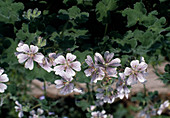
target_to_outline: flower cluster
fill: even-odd
[[[112,58],[114,57],[114,53],[109,53],[109,51],[106,51],[104,55],[104,59],[101,54],[97,53],[96,52],[94,58],[95,62],[93,62],[92,57],[88,55],[86,60],[85,58],[85,62],[88,64],[89,68],[84,71],[87,77],[90,76],[91,76],[91,84],[92,82],[96,83],[99,80],[103,80],[103,78],[117,77],[117,70],[116,72],[117,67],[121,65],[120,63],[120,59],[119,58],[113,59]]]
[[[145,63],[144,58],[142,58],[140,63],[139,64],[139,60],[134,60],[130,63],[131,67],[126,67],[123,72],[118,72],[117,68],[121,66],[120,62],[122,61],[118,58],[113,58],[115,53],[111,53],[107,50],[104,54],[104,58],[100,53],[95,53],[94,60],[94,62],[90,55],[89,54],[85,60],[85,61],[89,67],[84,71],[84,72],[87,77],[91,76],[91,84],[99,82],[101,82],[100,86],[97,90],[96,98],[101,101],[105,103],[113,103],[116,97],[117,98],[123,99],[124,97],[128,98],[128,94],[130,93],[130,89],[127,87],[137,83],[137,80],[142,83],[146,82],[145,76],[148,65]],[[63,55],[56,55],[56,53],[50,53],[47,58],[41,53],[38,52],[38,47],[33,45],[28,46],[28,45],[21,42],[20,44],[19,42],[17,49],[15,49],[19,52],[16,54],[20,64],[26,61],[25,66],[25,68],[30,68],[28,69],[32,70],[34,65],[32,61],[35,61],[44,69],[49,72],[54,71],[56,75],[57,75],[61,76],[61,80],[55,80],[56,88],[60,90],[60,94],[64,95],[69,94],[73,92],[77,92],[82,93],[82,91],[76,88],[75,87],[74,82],[75,84],[74,76],[76,75],[76,71],[81,71],[81,64],[80,62],[76,60],[76,56],[70,53],[67,53],[65,58]],[[117,79],[116,90],[113,89],[113,84]],[[54,68],[51,67],[53,66]]]
[[[70,53],[68,53],[66,54],[66,58],[62,55],[56,55],[56,53],[49,53],[47,58],[41,53],[38,52],[39,48],[36,46],[32,45],[28,46],[29,45],[22,43],[24,42],[21,42],[17,45],[19,46],[15,49],[19,52],[15,53],[18,59],[19,63],[24,63],[25,61],[25,68],[28,68],[29,70],[33,70],[34,66],[34,61],[36,62],[44,69],[48,72],[54,71],[56,75],[58,75],[62,77],[62,80],[56,80],[54,83],[56,84],[56,88],[59,89],[61,89],[60,93],[64,95],[74,92],[77,92],[82,93],[82,91],[74,87],[73,80],[74,80],[73,77],[74,76],[76,75],[75,71],[80,71],[81,69],[81,64],[79,61],[75,61],[76,57],[76,56]],[[53,66],[54,68],[51,67]]]

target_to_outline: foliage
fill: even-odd
[[[168,0],[159,0],[155,1],[141,0],[130,0],[126,1],[122,0],[62,0],[58,1],[54,0],[0,0],[0,67],[4,69],[9,78],[9,82],[7,83],[8,89],[2,94],[0,94],[1,100],[1,105],[0,117],[17,117],[14,107],[15,105],[14,101],[18,100],[24,107],[26,115],[28,116],[30,111],[37,105],[43,109],[46,116],[50,112],[55,112],[55,115],[48,116],[49,118],[60,117],[78,117],[85,116],[90,117],[92,111],[87,113],[87,108],[95,104],[95,94],[93,86],[89,85],[90,81],[90,77],[85,77],[84,70],[88,67],[85,61],[87,55],[93,56],[97,51],[104,55],[104,52],[109,51],[114,53],[114,58],[120,57],[122,69],[129,66],[130,61],[139,59],[141,56],[145,57],[145,61],[149,64],[156,65],[165,60],[170,62],[170,19],[169,4]],[[45,83],[49,81],[52,85],[56,79],[60,79],[61,77],[49,72],[45,71],[41,66],[34,62],[34,69],[31,71],[24,68],[24,64],[18,64],[16,49],[22,40],[25,44],[38,46],[39,52],[44,54],[46,58],[49,53],[53,52],[60,55],[65,55],[69,53],[76,55],[77,59],[81,64],[81,71],[76,73],[75,81],[79,83],[85,83],[87,86],[88,92],[82,95],[75,95],[74,98],[68,98],[54,99],[47,96],[45,89],[44,92],[45,100],[40,100],[28,94],[30,91],[30,87],[32,80],[37,79]],[[144,93],[139,93],[134,97],[131,98],[132,102],[139,102],[140,110],[150,104],[149,100],[160,105],[160,101],[155,99],[158,93],[156,92],[148,92]],[[118,102],[111,105],[106,105],[102,106],[111,114],[118,118],[125,117],[131,117],[129,109],[123,104],[119,105],[120,101],[119,99]],[[170,70],[170,66],[168,63],[165,67],[165,73],[159,74],[156,72],[159,77],[165,84],[169,84]],[[101,107],[96,107],[97,110],[101,111]],[[114,108],[114,114],[110,109]],[[112,82],[116,81],[115,77]],[[98,85],[102,85],[99,81]]]

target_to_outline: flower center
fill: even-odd
[[[30,58],[33,58],[35,54],[34,53],[30,53],[28,54]]]

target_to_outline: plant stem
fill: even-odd
[[[33,107],[30,109],[33,109],[37,107],[41,106],[41,104],[38,104]]]
[[[104,37],[106,35],[108,27],[108,22],[105,27]]]
[[[143,84],[144,90],[144,94],[146,97],[146,88],[145,84]]]

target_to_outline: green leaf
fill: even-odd
[[[68,19],[73,20],[79,19],[80,20],[81,19],[82,20],[81,23],[83,23],[87,21],[89,16],[89,13],[85,12],[81,12],[81,11],[77,6],[73,6],[67,10],[62,10],[64,9],[59,10],[58,14],[59,12],[59,16],[57,16],[61,19],[66,20],[70,20]]]
[[[167,64],[164,69],[166,71],[164,72],[169,72],[170,74],[170,64]]]
[[[108,17],[108,13],[111,11],[115,10],[118,6],[117,5],[117,0],[104,0],[100,1],[100,2],[96,4],[96,9],[97,19],[100,23],[101,22],[105,19],[103,18],[106,18]]]
[[[127,26],[128,27],[134,26],[141,18],[145,16],[146,12],[147,12],[143,3],[139,2],[138,1],[135,5],[134,3],[134,9],[128,8],[125,9],[122,13],[123,16],[127,16],[128,23]]]
[[[18,32],[16,34],[16,39],[19,40],[17,39],[25,41],[25,43],[30,44],[31,43],[40,36],[41,32],[39,31],[34,32],[36,33],[30,33],[29,30],[29,25],[23,23],[22,25],[22,29],[18,30]]]
[[[76,102],[76,104],[77,106],[82,108],[83,112],[84,111],[88,108],[86,107],[89,107],[89,103],[87,101],[83,100]]]
[[[24,7],[23,3],[19,2],[15,3],[17,2],[12,2],[15,0],[1,0],[0,3],[0,21],[2,22],[14,24],[15,22],[20,20],[19,15],[19,11],[23,10],[24,8]]]

